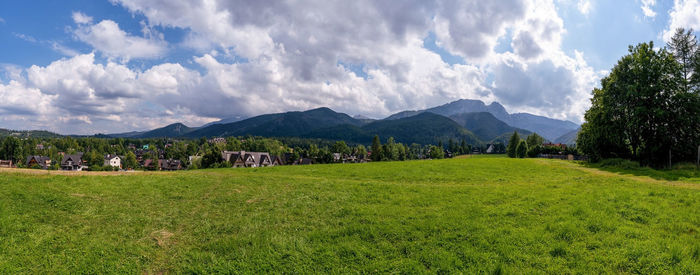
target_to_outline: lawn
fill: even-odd
[[[700,181],[696,178],[674,177],[673,181],[631,173],[621,173],[559,160],[469,157],[460,159],[373,163],[275,167],[251,169],[224,169],[120,175],[56,175],[4,172],[0,174],[0,273],[358,273],[685,273],[700,273]]]

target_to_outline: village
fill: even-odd
[[[285,165],[309,165],[319,163],[362,163],[372,161],[420,159],[451,158],[458,155],[505,154],[506,147],[503,143],[489,144],[482,146],[456,146],[451,141],[445,149],[442,144],[435,146],[422,146],[414,144],[407,146],[395,142],[390,138],[385,145],[377,144],[370,148],[359,145],[351,147],[339,140],[330,147],[319,148],[313,144],[305,148],[297,146],[274,152],[264,151],[226,150],[233,148],[240,148],[229,143],[245,144],[246,139],[226,138],[212,138],[202,142],[195,154],[185,155],[186,149],[179,156],[169,153],[175,145],[182,147],[183,141],[164,141],[160,146],[156,143],[139,145],[130,143],[123,149],[116,149],[112,152],[96,156],[93,149],[88,153],[77,151],[70,153],[59,151],[52,157],[40,154],[30,154],[20,161],[0,160],[0,168],[28,168],[50,170],[77,171],[128,171],[132,170],[171,171],[216,167],[247,168],[265,167]],[[570,154],[566,145],[562,144],[543,143],[541,147],[549,149],[537,151],[537,157],[574,160],[574,154]],[[46,146],[42,143],[36,143],[31,153],[50,152],[51,145]],[[196,143],[185,143],[183,147],[196,146]],[[115,148],[120,146],[112,144],[108,148]],[[32,143],[25,139],[19,142]],[[373,150],[381,153],[373,155]],[[123,154],[116,154],[119,150]]]

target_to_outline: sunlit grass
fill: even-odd
[[[199,170],[151,175],[83,176],[0,174],[0,273],[158,273],[231,273],[290,272],[300,273],[379,272],[486,272],[527,273],[540,272],[563,273],[692,273],[700,270],[700,190],[696,178],[684,178],[677,182],[603,171],[564,161],[477,156],[463,159],[236,169]]]

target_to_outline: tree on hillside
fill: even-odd
[[[516,154],[518,158],[525,158],[527,154],[528,148],[527,142],[525,140],[521,140],[518,144],[516,148]]]
[[[367,155],[367,151],[365,146],[361,144],[359,144],[359,146],[358,144],[354,150],[355,154],[355,157],[356,155],[358,159],[365,159]]]
[[[688,158],[689,147],[696,147],[698,134],[700,127],[700,101],[697,94],[689,93],[682,88],[684,82],[681,65],[675,59],[673,55],[664,49],[656,51],[652,42],[629,47],[629,54],[621,58],[608,76],[601,80],[601,88],[594,89],[591,108],[585,114],[585,122],[582,126],[577,143],[579,148],[593,159],[612,157],[618,157],[638,159],[644,164],[660,167],[671,162],[669,155],[674,154],[683,158]]]
[[[527,137],[526,140],[528,147],[528,148],[532,148],[536,146],[541,145],[545,142],[544,138],[540,136],[536,133],[533,133]]]
[[[381,151],[382,146],[379,138],[378,135],[375,135],[372,142],[371,149],[371,160],[374,161],[380,161],[382,157],[382,149]]]
[[[24,158],[22,149],[21,142],[18,138],[14,137],[8,137],[2,142],[2,146],[0,148],[0,158],[4,160],[11,160],[15,163],[19,164],[23,162]]]
[[[516,151],[517,147],[520,142],[520,138],[517,132],[515,130],[514,132],[510,139],[506,149],[506,152],[509,157],[514,158],[516,157]]]

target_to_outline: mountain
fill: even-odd
[[[139,134],[133,137],[136,138],[146,138],[167,137],[175,137],[182,136],[192,131],[197,128],[191,128],[181,123],[174,123],[161,128],[156,129]]]
[[[264,136],[300,136],[313,130],[345,124],[358,126],[364,123],[351,117],[346,114],[337,113],[330,109],[325,107],[302,112],[291,112],[263,115],[254,117],[237,122],[225,124],[216,124],[201,128],[184,135],[188,137],[235,136],[251,135]]]
[[[117,138],[135,138],[147,132],[145,131],[134,131],[130,132],[121,133],[109,134],[98,134],[94,136],[98,137]]]
[[[374,135],[378,135],[384,143],[388,137],[393,137],[396,142],[400,142],[406,144],[416,143],[423,144],[436,144],[441,141],[446,143],[450,138],[458,142],[463,139],[470,144],[480,144],[481,142],[477,136],[447,117],[431,113],[422,113],[417,115],[404,118],[389,120],[380,120],[360,126],[344,124],[331,127],[318,129],[302,135],[302,137],[311,138],[318,138],[334,140],[344,140],[348,142],[370,144]]]
[[[0,128],[0,137],[13,136],[21,138],[31,137],[40,138],[51,138],[62,137],[62,135],[55,133],[43,130],[14,130],[4,129]]]
[[[226,124],[240,121],[246,118],[241,116],[235,116],[237,117],[232,117],[226,118],[216,121],[205,124],[199,127],[200,128],[201,128],[216,124]]]
[[[556,143],[560,143],[570,145],[572,145],[576,144],[577,137],[579,132],[582,129],[578,128],[577,129],[569,132],[557,138],[552,142]]]
[[[553,140],[562,135],[578,128],[579,126],[573,122],[555,119],[524,113],[509,114],[501,104],[494,102],[488,105],[479,100],[474,100],[462,99],[439,106],[424,110],[414,111],[405,111],[397,113],[386,118],[388,120],[402,118],[411,116],[425,112],[429,112],[449,117],[455,115],[464,113],[485,112],[491,113],[494,117],[513,127],[523,129],[537,133],[549,140]]]
[[[463,113],[450,116],[450,118],[462,126],[476,135],[480,139],[484,141],[494,141],[494,139],[498,139],[505,134],[509,137],[515,130],[522,136],[530,135],[532,132],[526,130],[513,127],[498,119],[495,116],[488,112],[475,112],[473,113]]]

